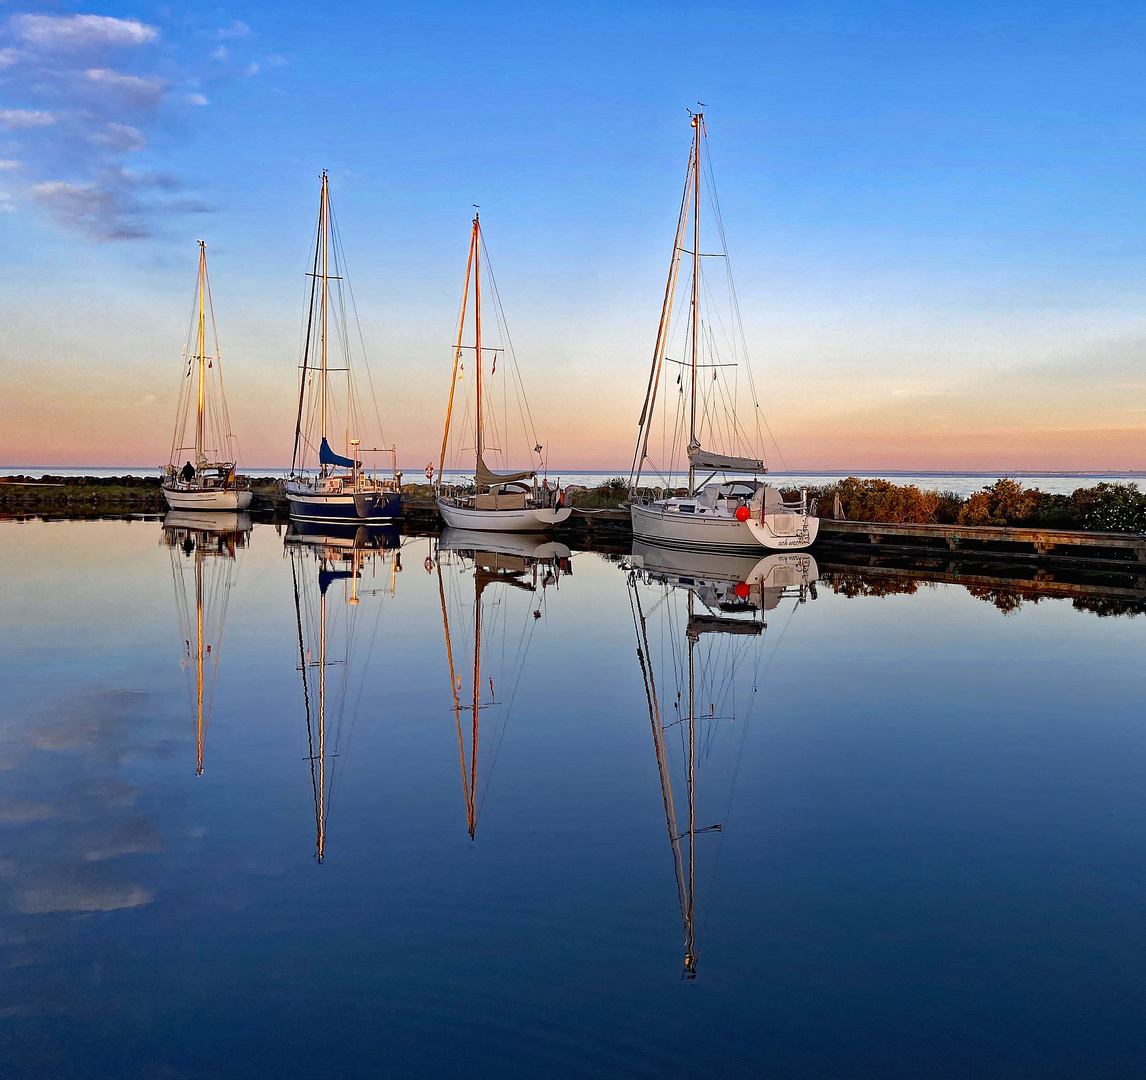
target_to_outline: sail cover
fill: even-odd
[[[362,467],[362,463],[336,454],[330,447],[327,439],[323,437],[320,448],[319,459],[321,464],[326,465],[333,465],[353,469],[357,465],[358,469]]]
[[[478,456],[475,477],[476,486],[480,488],[497,484],[528,480],[537,476],[534,470],[512,473],[496,473],[489,469],[482,458]]]
[[[697,468],[728,472],[749,473],[753,474],[767,472],[766,464],[761,460],[751,458],[725,455],[714,453],[698,447],[689,452],[690,463]]]

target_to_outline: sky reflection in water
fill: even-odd
[[[195,604],[193,553],[163,545],[158,522],[0,524],[3,697],[0,703],[0,1059],[12,1077],[238,1077],[255,1075],[534,1076],[1134,1076],[1140,1071],[1146,935],[1142,913],[1146,774],[1141,618],[1102,618],[1055,598],[1007,614],[951,584],[890,596],[847,596],[864,585],[823,578],[805,604],[790,595],[764,613],[765,631],[735,634],[694,621],[694,820],[696,853],[688,876],[687,744],[675,710],[687,696],[689,593],[625,571],[613,556],[550,553],[540,567],[406,537],[401,551],[352,556],[285,544],[271,526],[255,526],[249,544],[202,562],[202,595],[228,598],[223,639],[204,616],[208,717],[197,774]],[[327,668],[316,651],[325,605]],[[696,977],[684,979],[691,924]],[[653,684],[663,735],[649,723]],[[484,642],[475,679],[474,635]]]

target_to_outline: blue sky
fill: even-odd
[[[690,133],[685,108],[703,100],[751,353],[771,423],[790,467],[1141,467],[1146,408],[1143,345],[1146,340],[1146,81],[1146,8],[1128,4],[482,4],[244,4],[211,9],[115,4],[63,9],[0,3],[10,61],[0,72],[0,161],[0,249],[5,266],[0,372],[13,391],[0,462],[148,464],[165,458],[198,237],[207,239],[236,430],[251,464],[277,464],[288,453],[304,272],[321,168],[328,168],[373,367],[388,383],[387,429],[409,466],[429,459],[442,411],[472,203],[478,204],[533,405],[549,418],[554,452],[567,467],[609,466],[627,461],[655,327]],[[84,56],[26,16],[79,14],[143,26]],[[34,127],[39,112],[72,118]]]

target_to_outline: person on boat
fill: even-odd
[[[180,471],[180,478],[189,483],[193,481],[195,477],[195,470],[190,461],[188,460],[185,465]]]

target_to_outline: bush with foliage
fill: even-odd
[[[1009,478],[1003,478],[973,494],[967,499],[957,517],[957,523],[963,525],[992,525],[997,526],[1021,524],[1031,520],[1042,494],[1036,489],[1027,489],[1019,482]]]

